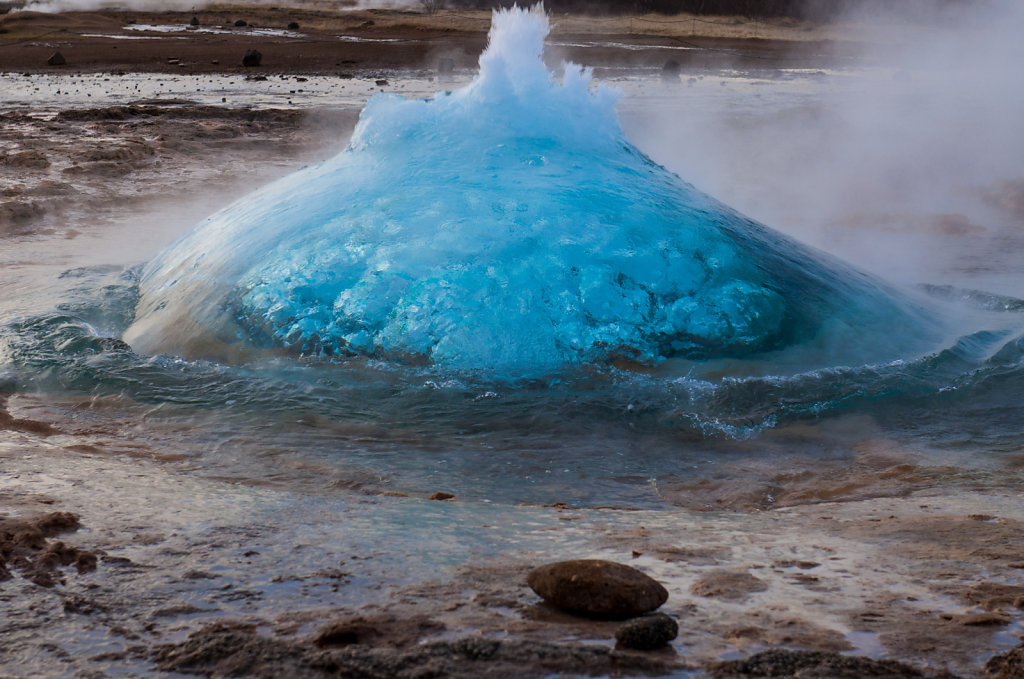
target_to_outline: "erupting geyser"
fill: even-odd
[[[799,347],[814,362],[838,345],[866,360],[894,358],[928,334],[917,307],[868,277],[753,222],[698,191],[646,157],[626,140],[614,112],[617,92],[591,84],[589,71],[567,64],[561,83],[554,82],[541,57],[549,20],[540,7],[497,11],[477,78],[466,88],[417,101],[380,93],[367,104],[348,149],[331,160],[293,174],[219,212],[148,265],[142,276],[136,319],[124,337],[137,350],[226,360],[263,349],[332,356],[376,356],[504,377],[539,375],[621,359],[650,365],[668,359],[749,358]]]

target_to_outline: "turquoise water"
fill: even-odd
[[[736,213],[651,161],[625,138],[614,109],[617,92],[591,83],[590,73],[570,65],[557,83],[541,59],[548,18],[538,10],[498,12],[477,78],[467,87],[422,101],[378,94],[367,105],[348,149],[329,161],[286,177],[218,213],[142,269],[137,318],[124,337],[137,351],[236,361],[263,351],[326,358],[364,357],[434,367],[441,371],[496,379],[543,378],[624,361],[655,367],[670,359],[764,359],[815,369],[833,364],[890,361],[936,346],[946,329],[937,310]]]

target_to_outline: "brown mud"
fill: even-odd
[[[97,558],[95,553],[66,545],[60,541],[50,541],[55,536],[78,529],[80,524],[77,516],[68,512],[54,512],[31,519],[0,518],[0,580],[10,580],[15,573],[39,586],[50,587],[64,582],[60,567],[74,566],[80,574],[96,570]]]

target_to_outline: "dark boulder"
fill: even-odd
[[[292,21],[286,27],[290,30],[297,30],[301,27],[300,26],[298,22]]]
[[[189,22],[191,26],[198,26],[200,23],[197,16],[193,16]]]
[[[243,27],[247,26],[247,22],[244,20],[239,19],[234,22],[234,26],[237,27]]]
[[[656,609],[668,599],[668,592],[662,585],[637,569],[623,564],[601,560],[573,560],[544,565],[534,569],[528,574],[527,581],[530,587],[549,604],[566,611],[589,616],[615,618],[633,617]]]
[[[252,49],[248,49],[243,57],[242,64],[246,67],[256,67],[260,65],[262,59],[262,55],[258,50]]]
[[[655,613],[630,620],[621,625],[615,633],[615,637],[619,646],[626,648],[638,650],[652,650],[662,648],[678,636],[678,625],[673,618],[663,613]]]
[[[47,64],[51,66],[61,66],[66,64],[66,60],[64,56],[58,51],[52,54],[47,61]]]

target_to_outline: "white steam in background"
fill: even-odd
[[[686,93],[706,92],[722,78],[708,76],[692,90],[683,82],[670,110],[625,112],[626,131],[657,160],[707,192],[767,224],[891,278],[909,282],[951,282],[951,275],[974,276],[965,282],[1024,297],[1020,284],[985,277],[994,269],[988,258],[1003,259],[1002,266],[1022,273],[1020,252],[1024,244],[1024,81],[1019,70],[1024,66],[1024,4],[1004,0],[927,15],[928,21],[905,22],[908,3],[901,3],[900,18],[871,3],[843,20],[869,30],[872,39],[856,62],[837,61],[841,71],[819,76],[805,93],[799,92],[801,77],[793,79],[785,104],[770,99],[776,84],[735,92],[733,97],[711,94],[718,105],[690,105]],[[766,62],[766,67],[785,66],[785,62]],[[764,106],[756,105],[763,89]]]

